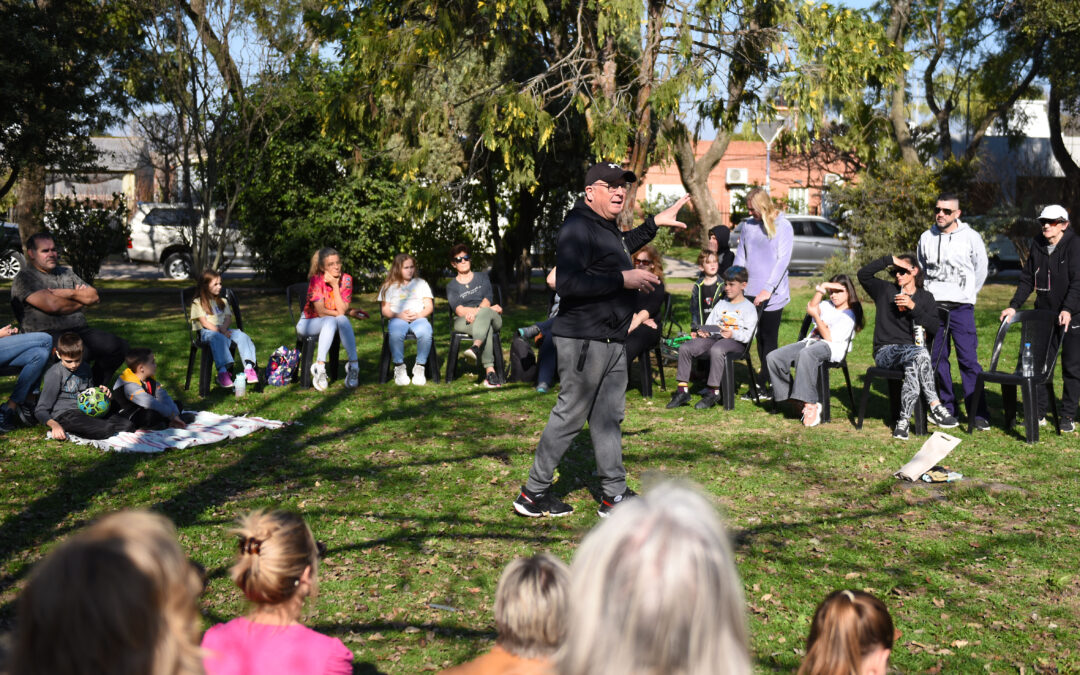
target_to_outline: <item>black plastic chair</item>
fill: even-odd
[[[11,298],[10,304],[15,322],[20,328],[23,320],[24,313],[22,305],[16,298]],[[21,367],[15,366],[0,366],[0,377],[7,376],[17,376],[21,371]],[[50,354],[50,359],[54,357]]]
[[[459,353],[461,343],[466,340],[471,341],[475,339],[467,333],[459,332],[453,329],[456,316],[452,307],[448,305],[451,338],[448,355],[445,381],[449,384],[455,379]],[[501,336],[499,330],[493,330],[491,339],[494,343],[494,368],[501,381],[506,379],[505,361],[501,346]],[[492,283],[495,304],[502,305],[501,287]]]
[[[296,335],[296,348],[301,356],[297,374],[293,377],[295,382],[298,377],[300,384],[304,387],[312,387],[311,365],[315,362],[319,335],[305,336]],[[294,326],[298,323],[298,315],[302,315],[303,309],[307,296],[308,282],[298,282],[287,287],[286,291],[290,320]],[[339,362],[340,338],[336,332],[329,351],[326,371],[328,379],[332,381],[337,379]],[[294,314],[294,299],[297,304],[297,309]]]
[[[835,369],[841,369],[844,375],[850,404],[850,409],[854,414],[855,408],[855,402],[847,360],[847,355],[850,351],[855,334],[854,329],[847,341],[843,359],[839,362],[826,361],[820,364],[817,376],[817,389],[819,400],[822,404],[821,417],[821,423],[831,422],[831,401],[830,370]],[[809,334],[813,319],[808,313],[804,318],[796,342],[802,341]]]
[[[666,385],[663,356],[661,349],[664,334],[661,334],[654,346],[646,350],[635,360],[639,362],[640,376],[640,390],[643,398],[650,398],[654,395],[652,389],[653,379],[650,351],[656,361],[659,373],[661,389],[666,391]],[[661,323],[661,329],[670,323],[673,310],[670,292],[665,292],[664,300],[660,309]],[[633,362],[629,362],[627,366],[628,370],[632,367]]]
[[[721,387],[721,392],[723,407],[727,410],[734,410],[736,389],[735,378],[735,366],[738,361],[744,361],[748,370],[750,391],[755,404],[760,404],[760,398],[752,358],[753,348],[757,330],[760,325],[763,312],[763,306],[757,306],[756,311],[758,320],[742,352],[729,352],[725,354],[726,360]],[[708,358],[707,354],[696,358],[695,361],[701,361]]]
[[[1017,387],[1020,387],[1024,413],[1025,439],[1027,443],[1033,444],[1039,441],[1039,428],[1037,414],[1037,387],[1045,387],[1050,401],[1056,427],[1060,436],[1060,421],[1053,386],[1053,373],[1059,353],[1063,335],[1062,328],[1057,325],[1057,313],[1046,310],[1027,310],[1017,312],[1009,319],[1001,323],[996,336],[990,366],[977,376],[973,397],[973,407],[977,409],[984,393],[986,383],[1001,384],[1006,426],[1011,429],[1015,420]],[[1005,371],[997,369],[1008,330],[1013,324],[1020,324],[1021,336],[1015,371]],[[1023,343],[1031,342],[1034,361],[1034,376],[1022,376],[1022,365]],[[973,418],[969,421],[968,432],[972,432]]]
[[[389,381],[391,372],[391,357],[388,328],[388,319],[380,313],[382,336],[382,344],[379,368],[378,383],[383,384]],[[433,340],[428,360],[425,365],[426,377],[436,383],[440,383],[440,376],[438,364],[438,357],[433,334]],[[409,331],[404,338],[406,342],[416,342],[416,336]],[[434,329],[434,313],[429,318]]]
[[[871,386],[874,379],[882,379],[887,381],[889,389],[890,419],[896,420],[899,415],[902,384],[904,377],[904,370],[882,368],[877,366],[870,366],[864,375],[864,384],[855,429],[862,429]],[[911,431],[916,435],[926,435],[928,427],[927,422],[927,406],[921,394],[916,399],[914,411],[914,424]],[[932,339],[948,339],[950,328],[950,315],[947,309],[938,306],[939,329]],[[937,382],[937,362],[931,364]],[[928,335],[927,350],[931,347],[932,343]]]
[[[199,367],[199,395],[204,397],[208,395],[215,370],[210,344],[201,339],[199,330],[192,326],[190,319],[190,309],[197,293],[197,287],[190,287],[180,291],[182,311],[190,329],[190,342],[189,355],[184,389],[189,390],[192,378],[196,353],[201,352]],[[243,331],[243,322],[239,303],[232,289],[222,289],[222,293],[229,305],[233,315],[235,328]],[[242,378],[244,374],[242,367],[234,375]],[[236,354],[236,344],[230,344],[230,350]],[[259,369],[256,364],[255,369],[257,373]],[[260,385],[263,378],[260,374]]]

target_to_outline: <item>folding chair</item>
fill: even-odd
[[[311,365],[315,362],[319,335],[305,336],[296,335],[296,348],[301,355],[297,376],[303,387],[312,387]],[[302,315],[303,309],[307,296],[308,282],[298,282],[287,287],[286,291],[290,320],[294,326],[298,323],[298,315]],[[334,338],[329,351],[326,371],[328,379],[332,381],[337,379],[339,362],[340,338],[335,330]],[[297,310],[294,314],[294,299],[297,304]]]
[[[654,346],[646,350],[635,360],[639,362],[640,376],[640,392],[645,399],[653,396],[652,386],[653,382],[650,352],[655,356],[660,378],[661,388],[666,391],[666,385],[663,356],[661,348],[664,334],[660,334]],[[670,292],[666,292],[660,311],[661,321],[661,329],[670,324],[673,311]],[[632,362],[627,364],[628,372],[632,365]]]
[[[738,361],[744,361],[748,369],[750,390],[755,404],[760,404],[760,398],[752,358],[753,347],[757,330],[760,325],[763,311],[763,307],[759,305],[756,309],[758,320],[751,334],[750,338],[741,352],[729,352],[725,354],[726,360],[721,387],[722,402],[724,409],[729,410],[734,409],[736,388],[735,379],[735,366]],[[696,361],[708,358],[707,354],[697,357]]]
[[[14,296],[10,301],[10,305],[12,309],[12,313],[16,324],[21,327],[23,319],[24,313],[22,305]],[[21,371],[21,367],[15,366],[0,366],[0,377],[7,376],[17,376]]]
[[[855,334],[854,329],[848,339],[845,347],[844,356],[840,362],[835,363],[830,360],[820,364],[817,376],[817,388],[819,399],[822,405],[821,416],[822,424],[831,421],[831,403],[830,370],[835,369],[841,369],[844,375],[851,409],[853,413],[855,409],[855,403],[847,361],[847,355],[850,351]],[[809,333],[813,319],[808,313],[804,318],[796,342],[803,340]]]
[[[213,379],[214,367],[211,347],[209,343],[201,339],[199,330],[193,327],[190,321],[190,311],[191,305],[196,296],[198,288],[194,286],[181,290],[180,295],[182,311],[189,327],[190,343],[189,354],[184,389],[189,391],[194,366],[196,353],[201,352],[199,368],[199,385],[198,392],[200,396],[204,397],[208,395],[210,390],[210,384]],[[234,292],[230,289],[222,289],[222,293],[229,305],[233,315],[235,327],[242,331],[244,327],[239,303]],[[241,367],[235,375],[240,378],[245,376]],[[230,351],[236,352],[236,344],[230,344]],[[260,371],[256,363],[255,370]],[[260,374],[260,385],[263,378]]]
[[[391,369],[391,357],[388,327],[388,319],[382,315],[380,310],[382,334],[382,346],[380,356],[378,383],[383,384],[390,380]],[[425,366],[426,377],[436,383],[440,382],[437,351],[433,336],[433,340],[430,353]],[[412,332],[407,332],[405,338],[406,342],[416,342],[417,338]],[[429,318],[434,329],[434,314]]]
[[[463,340],[467,340],[471,342],[474,338],[467,333],[459,332],[453,329],[456,316],[452,307],[448,305],[451,339],[449,348],[445,381],[449,384],[455,379],[460,346]],[[493,330],[491,339],[494,343],[494,368],[500,379],[505,380],[506,374],[504,357],[501,347],[501,336],[499,330]],[[502,305],[501,286],[492,284],[495,304]]]
[[[1011,429],[1015,420],[1017,387],[1021,387],[1021,396],[1024,413],[1025,439],[1030,445],[1039,441],[1039,428],[1037,414],[1037,387],[1046,387],[1058,434],[1060,421],[1053,386],[1053,373],[1061,346],[1063,331],[1057,324],[1057,313],[1046,310],[1023,310],[1016,313],[1000,325],[995,340],[990,367],[977,376],[973,399],[973,409],[978,409],[987,382],[1001,385],[1004,404],[1006,427]],[[1001,353],[1009,328],[1015,324],[1020,324],[1021,336],[1015,371],[998,370]],[[1025,377],[1022,372],[1023,344],[1030,342],[1034,359],[1034,375]],[[968,432],[972,431],[973,417],[969,416]]]

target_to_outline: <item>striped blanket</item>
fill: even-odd
[[[278,429],[286,425],[286,422],[254,417],[234,417],[199,411],[185,429],[169,429],[157,431],[145,431],[123,432],[103,440],[91,440],[68,434],[68,439],[81,445],[91,445],[106,451],[125,452],[156,453],[169,449],[182,449],[194,446],[210,444],[229,439],[245,436],[261,429]]]

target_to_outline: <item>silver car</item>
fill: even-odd
[[[821,216],[805,215],[785,215],[794,230],[793,247],[789,270],[801,272],[819,272],[824,266],[826,261],[837,253],[848,254],[849,249],[848,242],[834,223],[830,220]],[[731,235],[730,246],[732,250],[736,249],[743,224],[748,221],[743,221],[736,226]]]

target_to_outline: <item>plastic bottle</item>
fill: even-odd
[[[234,380],[234,394],[236,398],[241,398],[245,396],[246,392],[246,386],[247,382],[245,373],[241,371]]]
[[[1025,342],[1024,345],[1021,358],[1021,374],[1025,377],[1034,377],[1034,359],[1030,342]]]

